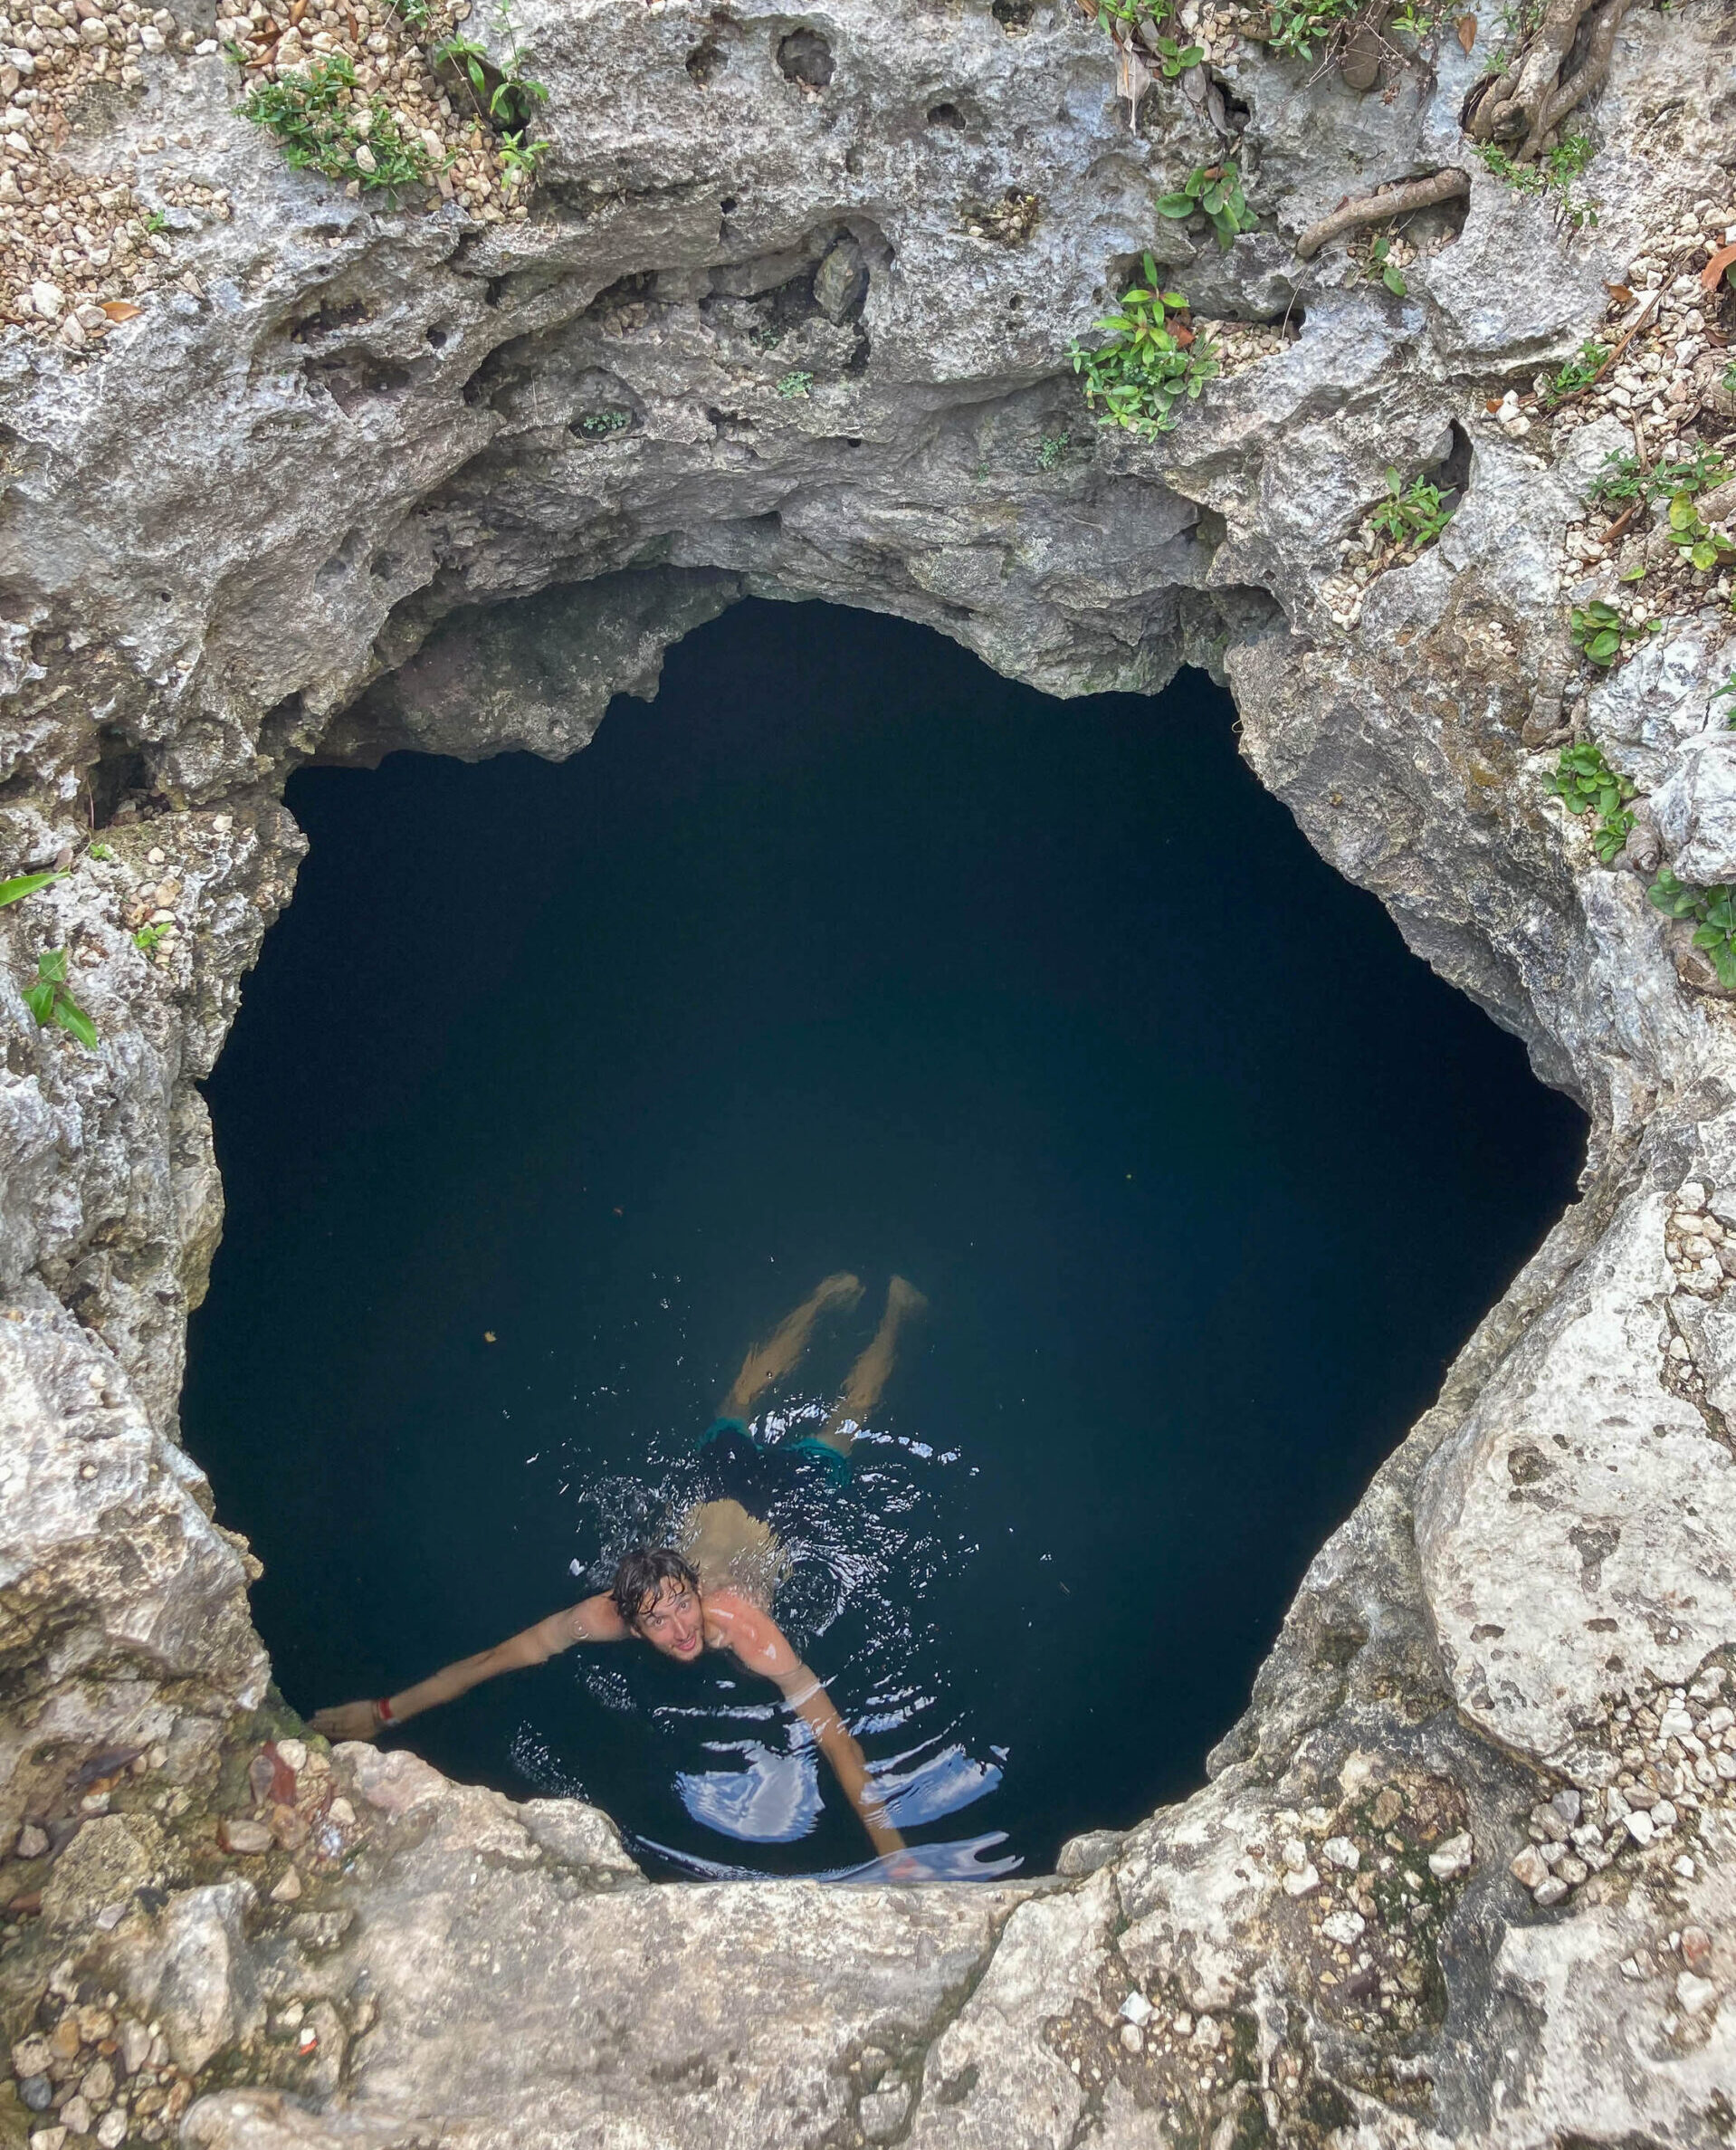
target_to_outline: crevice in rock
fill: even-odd
[[[813,91],[824,91],[834,80],[835,64],[830,43],[821,31],[804,25],[782,36],[776,48],[776,62],[779,72],[787,81]]]

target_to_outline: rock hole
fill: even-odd
[[[819,91],[827,87],[834,78],[835,62],[828,40],[817,31],[805,25],[783,36],[777,47],[777,65],[786,79],[805,88]]]
[[[143,754],[127,741],[110,731],[100,735],[99,757],[87,779],[93,823],[99,828],[110,826],[130,794],[141,799],[150,791],[148,771]]]
[[[430,348],[437,351],[444,349],[448,340],[448,331],[444,327],[438,325],[430,325],[424,332],[426,340]]]
[[[696,85],[702,89],[708,87],[728,66],[727,57],[717,40],[708,37],[688,53],[685,62],[686,72]]]
[[[356,325],[368,318],[368,308],[359,298],[346,301],[326,300],[313,311],[293,321],[289,331],[291,340],[297,343],[308,343]]]
[[[739,206],[738,198],[732,196],[723,196],[720,203],[720,212],[725,218],[733,215]]]
[[[302,370],[310,387],[323,388],[348,416],[373,399],[399,397],[412,386],[413,377],[407,367],[360,350],[307,361]]]
[[[940,101],[930,107],[926,114],[926,124],[930,127],[962,132],[966,127],[966,119],[959,106],[949,101]]]
[[[991,13],[1007,34],[1019,34],[1027,31],[1035,13],[1035,0],[993,0]]]

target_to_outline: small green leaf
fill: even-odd
[[[1681,532],[1692,530],[1699,521],[1691,494],[1680,491],[1672,497],[1668,512],[1669,528],[1674,531]]]
[[[67,951],[64,948],[44,951],[38,957],[37,980],[57,985],[64,981],[67,974]]]
[[[1190,196],[1183,193],[1169,195],[1160,198],[1156,205],[1158,214],[1171,219],[1183,219],[1192,215],[1197,205]]]
[[[1407,283],[1402,272],[1395,267],[1388,266],[1382,270],[1382,282],[1390,291],[1402,298],[1407,295]]]
[[[0,881],[0,908],[22,900],[41,888],[66,877],[65,870],[36,872]]]
[[[1690,560],[1694,569],[1701,572],[1710,572],[1718,566],[1719,555],[1717,546],[1709,540],[1703,540],[1693,545],[1689,554]]]
[[[99,1042],[97,1030],[91,1018],[69,996],[62,991],[56,996],[51,1011],[53,1021],[65,1029],[90,1051],[97,1050]]]
[[[23,996],[26,1004],[39,1027],[45,1027],[50,1019],[55,996],[55,988],[52,983],[41,982],[25,989]]]
[[[1621,645],[1621,637],[1614,630],[1605,629],[1595,635],[1587,645],[1586,653],[1590,661],[1600,665],[1609,664],[1618,653]]]

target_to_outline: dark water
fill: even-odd
[[[747,604],[672,652],[658,702],[617,703],[592,748],[566,767],[396,757],[377,773],[304,772],[289,797],[314,846],[209,1088],[229,1207],[211,1298],[194,1325],[186,1436],[267,1566],[254,1600],[284,1692],[302,1709],[401,1687],[582,1595],[624,1539],[664,1525],[693,1481],[689,1452],[752,1338],[834,1268],[864,1277],[863,1305],[824,1334],[769,1430],[813,1423],[901,1270],[932,1303],[858,1451],[855,1486],[806,1535],[777,1614],[862,1740],[911,1839],[1045,1866],[1067,1833],[1132,1819],[1199,1782],[1205,1751],[1235,1717],[1304,1564],[1436,1388],[1445,1363],[1571,1192],[1582,1122],[1529,1076],[1520,1048],[1409,956],[1376,903],[1335,878],[1235,760],[1228,702],[1193,674],[1159,700],[1045,701],[921,630],[858,613]],[[866,1853],[856,1821],[768,1687],[625,1646],[573,1653],[418,1720],[405,1737],[445,1769],[512,1791],[582,1791],[688,1870],[838,1871]]]

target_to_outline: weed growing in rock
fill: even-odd
[[[1736,557],[1736,544],[1703,522],[1691,493],[1684,489],[1671,495],[1667,522],[1670,541],[1685,555],[1690,564],[1697,573],[1711,573]]]
[[[1046,473],[1054,470],[1064,459],[1071,445],[1071,434],[1067,430],[1055,435],[1044,435],[1036,457],[1036,465],[1039,471]]]
[[[1575,194],[1573,184],[1595,154],[1590,139],[1583,134],[1568,133],[1536,163],[1518,164],[1494,142],[1474,143],[1474,151],[1493,175],[1521,194],[1544,196],[1551,200],[1560,218],[1573,230],[1598,224],[1599,205],[1592,197]]]
[[[1617,607],[1603,600],[1593,600],[1585,606],[1572,607],[1569,619],[1572,640],[1589,662],[1601,667],[1607,667],[1622,651],[1625,642],[1639,639],[1659,623],[1635,625],[1626,621]]]
[[[458,34],[442,43],[430,56],[436,74],[457,77],[468,93],[478,116],[500,130],[514,130],[520,136],[548,95],[545,85],[523,74],[521,58],[508,13],[501,8],[498,17],[510,49],[505,65],[495,62],[485,47],[476,41]]]
[[[0,908],[20,901],[42,888],[65,877],[65,872],[51,870],[33,873],[0,881]]]
[[[1595,339],[1587,339],[1579,351],[1558,373],[1550,382],[1542,400],[1552,410],[1567,397],[1589,386],[1597,380],[1611,355],[1609,348]]]
[[[1101,319],[1094,326],[1113,332],[1113,341],[1092,350],[1075,340],[1069,350],[1076,374],[1082,376],[1086,402],[1102,423],[1119,425],[1149,438],[1174,429],[1178,421],[1173,407],[1181,399],[1197,400],[1206,381],[1219,372],[1216,346],[1174,318],[1188,309],[1184,293],[1159,291],[1156,263],[1149,252],[1143,259],[1149,287],[1133,285],[1122,297],[1121,311]]]
[[[1736,729],[1736,670],[1732,670],[1727,681],[1712,692],[1710,702],[1714,703],[1721,699],[1732,698],[1732,706],[1724,718],[1726,728]]]
[[[1729,472],[1719,450],[1697,445],[1693,457],[1664,460],[1647,469],[1632,454],[1617,453],[1607,455],[1588,497],[1592,503],[1617,510],[1638,500],[1650,504],[1678,494],[1692,496],[1720,483]]]
[[[786,399],[805,398],[811,395],[815,377],[811,371],[793,369],[781,377],[777,383],[777,393]]]
[[[1370,245],[1365,272],[1369,280],[1381,282],[1388,291],[1402,298],[1407,295],[1407,282],[1401,271],[1390,258],[1393,242],[1390,234],[1383,234],[1373,240]]]
[[[1169,0],[1081,0],[1085,10],[1117,43],[1127,43],[1129,37],[1137,37],[1140,50],[1158,61],[1166,78],[1173,80],[1188,67],[1198,63],[1206,56],[1200,45],[1178,46],[1177,41],[1154,34],[1171,17]],[[1149,26],[1155,36],[1149,41],[1138,35],[1143,24]]]
[[[24,989],[24,998],[39,1027],[46,1028],[52,1024],[67,1031],[89,1050],[97,1050],[98,1034],[91,1016],[80,1006],[65,984],[69,962],[66,949],[43,951],[39,958],[35,982]]]
[[[1669,868],[1663,868],[1648,888],[1648,899],[1669,918],[1696,921],[1692,944],[1707,953],[1721,985],[1727,989],[1736,989],[1736,890],[1727,886],[1703,889],[1682,883]]]
[[[595,439],[609,437],[625,430],[632,425],[632,413],[615,406],[587,414],[577,420],[578,431],[587,437]]]
[[[1609,769],[1598,746],[1587,741],[1563,748],[1557,768],[1545,780],[1547,788],[1561,798],[1568,810],[1577,816],[1589,812],[1596,816],[1591,840],[1601,864],[1611,865],[1632,832],[1636,817],[1626,803],[1636,795],[1633,784]]]
[[[1315,43],[1327,43],[1337,30],[1355,18],[1360,11],[1364,0],[1278,0],[1269,8],[1269,45],[1273,52],[1312,62]]]
[[[1235,162],[1197,167],[1178,192],[1161,197],[1156,205],[1159,215],[1181,222],[1202,211],[1210,219],[1221,250],[1227,251],[1240,233],[1255,228],[1258,220],[1245,202]],[[1154,283],[1156,279],[1148,256],[1148,273]]]
[[[167,929],[161,924],[148,924],[136,931],[133,936],[134,945],[139,951],[148,955],[155,951],[161,941]]]
[[[364,104],[357,100],[355,70],[348,55],[339,53],[311,65],[306,75],[253,85],[242,107],[243,116],[266,128],[282,146],[288,164],[296,168],[312,168],[339,182],[358,181],[364,189],[395,189],[427,179],[431,164],[424,145],[401,131],[383,97]]]
[[[105,863],[112,862],[115,855],[109,846],[100,841],[94,841],[88,846],[88,855],[91,859]]]
[[[1387,498],[1376,506],[1368,519],[1372,527],[1396,547],[1417,553],[1439,537],[1456,510],[1444,504],[1440,490],[1419,474],[1406,483],[1396,467],[1389,465],[1386,473]]]
[[[1724,368],[1720,377],[1720,385],[1725,393],[1736,396],[1736,361],[1733,361]]]

